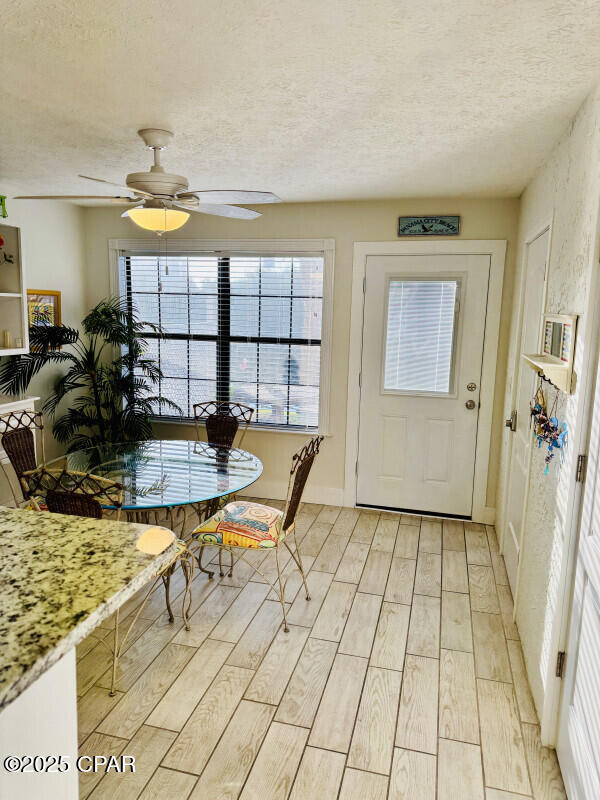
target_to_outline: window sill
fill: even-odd
[[[247,433],[260,432],[300,435],[307,437],[321,435],[327,438],[331,437],[331,433],[322,432],[315,430],[310,430],[280,426],[263,425],[255,423],[249,426]],[[183,419],[179,420],[175,419],[167,419],[159,417],[152,417],[152,423],[192,427],[196,427],[194,420]]]

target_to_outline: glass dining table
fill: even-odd
[[[262,463],[256,456],[244,450],[233,448],[218,448],[203,442],[187,440],[151,440],[121,443],[113,443],[75,451],[46,463],[46,469],[63,469],[94,474],[123,484],[123,503],[122,510],[131,521],[165,524],[182,534],[190,507],[201,521],[217,510],[222,499],[238,492],[254,483],[262,473]]]

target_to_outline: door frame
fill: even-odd
[[[486,501],[495,383],[506,248],[506,240],[458,240],[418,241],[403,241],[354,242],[348,382],[344,506],[356,506],[360,396],[360,377],[362,357],[363,324],[367,256],[403,255],[490,255],[490,271],[481,379],[480,403],[475,460],[472,518],[476,521],[491,524],[495,521],[495,508],[487,506]]]
[[[548,240],[542,307],[542,314],[545,313],[547,297],[549,269],[552,244],[553,214],[547,221],[535,225],[526,237],[523,243],[520,262],[522,266],[518,286],[518,302],[517,335],[509,351],[508,363],[512,363],[512,380],[509,409],[505,406],[503,417],[508,417],[516,405],[523,330],[523,319],[525,303],[525,290],[529,257],[529,247],[548,230],[549,235]],[[508,534],[507,514],[510,478],[510,472],[513,444],[513,438],[507,430],[508,441],[505,465],[502,475],[503,494],[499,499],[499,516],[500,528],[497,532],[498,536],[500,552],[504,553],[506,538]],[[515,589],[517,594],[520,577],[521,554],[523,543],[523,535],[529,492],[529,479],[525,490],[521,520],[520,539],[516,544],[518,549],[519,561]],[[532,449],[530,442],[528,457],[528,476],[531,468]],[[538,331],[538,344],[541,340],[542,320],[540,319]]]

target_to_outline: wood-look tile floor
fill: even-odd
[[[193,583],[193,616],[187,633],[179,617],[169,625],[161,587],[154,593],[139,619],[119,667],[116,697],[109,698],[110,654],[90,637],[78,647],[79,728],[81,753],[135,755],[136,774],[80,775],[81,798],[232,800],[354,800],[555,800],[566,797],[554,751],[541,747],[538,723],[527,680],[517,629],[512,621],[512,599],[493,526],[303,504],[298,517],[298,533],[313,600],[306,602],[298,575],[287,565],[289,634],[282,631],[281,610],[266,584],[243,563],[237,564],[231,579],[197,573]],[[254,552],[250,558],[272,575],[274,554]],[[125,623],[141,600],[138,594],[121,611]],[[173,597],[183,590],[181,575],[174,579]],[[99,633],[111,637],[111,622],[106,620]]]

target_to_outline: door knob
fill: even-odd
[[[470,399],[467,402],[466,400],[465,406],[467,409],[472,410],[476,407],[476,404],[474,400]]]

